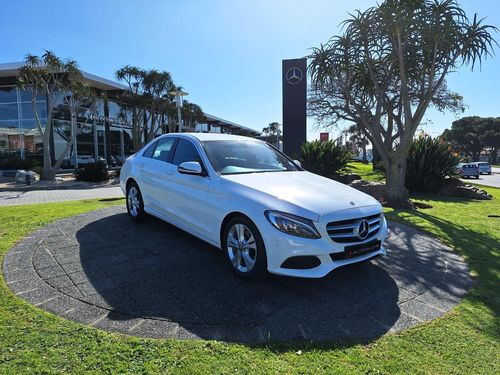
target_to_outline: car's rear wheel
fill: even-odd
[[[267,268],[267,258],[264,243],[260,234],[257,228],[252,221],[245,217],[235,217],[229,221],[225,227],[222,238],[222,247],[227,261],[232,271],[239,277],[247,279],[265,275]]]
[[[143,219],[145,215],[144,209],[144,205],[141,192],[138,186],[135,182],[131,182],[127,187],[126,196],[127,211],[131,219],[135,221],[139,221]]]

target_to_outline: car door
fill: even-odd
[[[152,152],[148,152],[149,148],[143,155],[143,159],[139,165],[141,180],[140,188],[143,193],[143,197],[146,211],[148,210],[165,217],[167,219],[172,218],[172,213],[168,208],[170,207],[164,203],[170,200],[170,193],[169,188],[177,168],[172,163],[172,159],[177,141],[177,137],[165,137],[158,140]]]
[[[179,138],[175,151],[172,162],[176,167],[174,174],[173,182],[170,187],[171,199],[167,204],[171,206],[176,222],[206,237],[211,237],[207,225],[206,211],[205,208],[209,193],[210,178],[197,148],[193,142],[187,139]],[[186,174],[178,172],[177,168],[182,162],[195,161],[201,163],[204,175],[196,175]]]
[[[135,175],[134,176],[140,187],[145,207],[149,207],[151,204],[151,198],[147,171],[146,164],[149,164],[149,161],[152,157],[154,151],[158,141],[155,141],[141,154],[136,163]]]

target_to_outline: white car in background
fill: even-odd
[[[488,162],[476,162],[475,164],[478,166],[480,175],[481,174],[486,174],[491,175],[492,171],[491,166]]]
[[[305,171],[297,163],[266,143],[251,138],[221,134],[194,133],[166,134],[152,141],[141,150],[127,159],[120,173],[121,188],[126,195],[127,209],[132,220],[140,220],[148,213],[166,221],[223,250],[228,263],[235,274],[246,279],[265,272],[298,277],[318,278],[326,275],[337,267],[366,260],[385,253],[383,242],[387,235],[387,226],[380,203],[370,196],[340,183]]]

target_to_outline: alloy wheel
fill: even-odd
[[[257,257],[257,245],[254,236],[249,228],[243,224],[238,223],[232,226],[229,231],[227,239],[227,248],[229,259],[233,267],[240,272],[247,273],[253,269],[256,263]]]
[[[133,217],[137,217],[139,214],[140,206],[140,202],[137,188],[135,186],[131,186],[128,192],[127,201],[129,212]]]

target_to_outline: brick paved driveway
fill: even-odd
[[[147,337],[168,338],[194,338],[217,339],[236,342],[255,342],[301,338],[316,340],[349,338],[372,339],[389,332],[399,331],[441,315],[457,304],[472,284],[467,267],[453,251],[431,237],[403,225],[390,222],[390,235],[386,243],[388,256],[374,261],[339,269],[323,279],[309,280],[270,276],[259,282],[244,282],[233,276],[227,267],[220,251],[174,227],[152,218],[142,223],[134,223],[129,220],[123,207],[110,207],[59,221],[31,234],[5,255],[3,269],[6,283],[16,295],[41,308],[73,320],[106,330]]]
[[[119,186],[115,186],[111,187],[97,188],[86,189],[88,188],[78,189],[44,190],[22,191],[0,191],[0,206],[7,206],[24,205],[55,202],[76,200],[100,198],[107,198],[122,197],[124,196]]]

